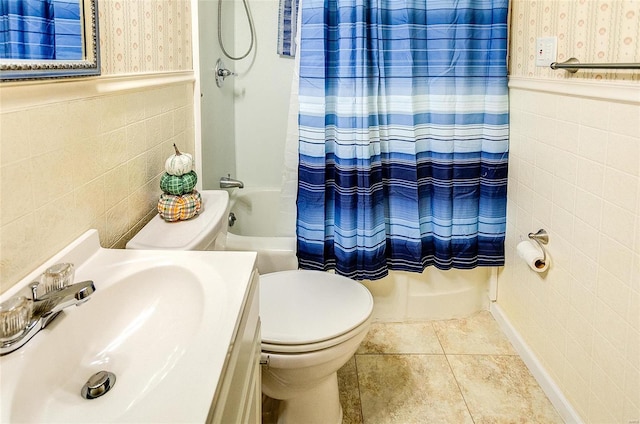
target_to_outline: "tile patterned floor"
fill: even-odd
[[[489,313],[484,311],[465,319],[414,323],[375,323],[354,357],[338,372],[341,402],[344,410],[344,424],[476,423],[564,423]]]

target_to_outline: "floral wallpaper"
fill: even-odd
[[[101,65],[103,75],[188,70],[192,69],[191,22],[191,0],[100,0],[98,4],[100,35]]]
[[[581,70],[575,74],[535,66],[536,37],[557,36],[558,44],[557,62],[564,61],[571,57],[576,57],[582,62],[640,62],[640,0],[512,0],[510,53],[511,59],[510,74],[514,76],[559,79],[565,78],[617,80],[626,81],[640,81],[640,71],[592,70]]]

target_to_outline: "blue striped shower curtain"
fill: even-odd
[[[83,52],[82,21],[83,17],[78,0],[53,0],[54,4],[55,18],[56,60],[81,60],[84,56]]]
[[[322,270],[335,269],[337,273],[355,279],[377,279],[386,276],[389,269],[418,272],[431,265],[441,269],[504,265],[508,144],[508,107],[506,67],[508,0],[303,0],[300,54],[298,215],[297,222],[297,249],[300,268]]]
[[[55,26],[54,5],[52,0],[2,0],[0,4],[0,58],[46,60],[55,59]]]
[[[82,18],[79,0],[0,0],[0,59],[57,60],[79,60],[83,59]]]

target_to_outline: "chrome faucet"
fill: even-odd
[[[73,284],[62,289],[47,293],[39,298],[35,299],[33,303],[33,317],[36,318],[40,317],[43,320],[42,329],[48,324],[64,309],[70,306],[78,306],[89,300],[89,296],[96,290],[93,281],[88,280],[83,282]]]
[[[244,184],[242,181],[234,179],[230,177],[230,173],[225,177],[221,177],[220,180],[220,188],[240,188],[240,189],[244,188]]]
[[[93,281],[88,280],[83,282],[65,285],[61,287],[55,286],[43,287],[47,285],[36,280],[14,297],[0,304],[0,356],[16,350],[25,344],[42,329],[54,320],[63,309],[74,305],[78,306],[88,300],[90,295],[96,290]],[[38,294],[43,290],[45,294]],[[68,279],[64,284],[69,283]]]

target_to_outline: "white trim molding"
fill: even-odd
[[[0,84],[0,111],[5,112],[10,112],[32,107],[80,99],[111,95],[124,92],[146,90],[177,84],[193,84],[195,80],[194,72],[190,71],[163,72],[111,75],[87,78],[6,82]]]
[[[608,100],[636,104],[640,104],[640,83],[619,82],[590,80],[579,81],[575,80],[559,79],[558,80],[520,77],[509,77],[509,88],[543,92],[604,100]]]
[[[575,410],[548,373],[530,348],[508,319],[506,315],[497,303],[493,302],[490,305],[490,311],[492,315],[536,380],[560,415],[567,424],[585,424]]]
[[[204,175],[203,170],[203,161],[202,136],[201,87],[200,62],[199,21],[199,5],[198,1],[191,2],[192,20],[192,65],[194,76],[193,119],[194,125],[194,149],[196,153],[195,158],[195,170],[199,176]],[[196,189],[202,190],[203,178],[198,178]]]

